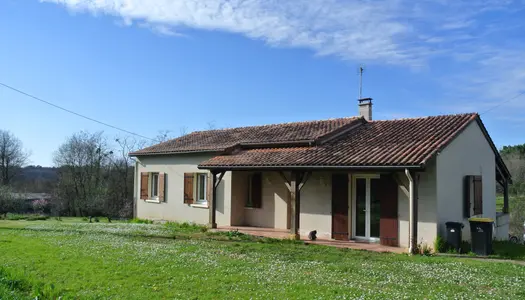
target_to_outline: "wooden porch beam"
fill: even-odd
[[[301,179],[300,183],[298,187],[299,191],[302,190],[303,187],[310,177],[312,173],[313,172],[307,172],[305,173],[304,173]]]
[[[219,177],[214,185],[215,188],[217,188],[220,183],[221,182],[223,177],[225,173],[225,171],[224,171],[220,172],[220,173]],[[217,175],[212,175],[215,176]]]
[[[509,201],[508,180],[504,179],[504,183],[503,187],[504,193],[503,213],[508,214],[509,212]]]
[[[292,191],[291,182],[286,176],[283,172],[284,171],[279,171],[280,176],[282,177],[286,186],[291,193]]]
[[[299,185],[304,174],[301,172],[292,172],[292,178],[290,182],[290,191],[291,213],[291,223],[290,230],[291,238],[296,239],[300,239],[299,229],[300,219],[300,192]]]
[[[211,200],[210,198],[208,203],[209,215],[209,227],[212,228],[217,228],[216,217],[217,194],[217,189],[225,173],[225,171],[219,172],[217,171],[211,171],[212,177],[212,191]],[[220,173],[219,178],[216,176]]]
[[[402,179],[398,173],[394,173],[394,176],[393,176],[398,185],[401,189],[403,192],[407,197],[408,199],[410,196],[409,187],[407,187]]]

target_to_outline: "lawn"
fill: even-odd
[[[0,221],[0,299],[58,298],[67,299],[233,299],[240,298],[269,299],[303,298],[328,299],[442,299],[451,298],[494,299],[525,298],[525,267],[507,263],[497,263],[453,258],[431,257],[373,253],[302,244],[297,242],[252,238],[236,233],[209,233],[196,226],[117,223],[86,223],[77,220],[55,221]]]

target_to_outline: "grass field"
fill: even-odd
[[[235,233],[209,233],[197,226],[164,225],[118,223],[85,223],[75,218],[62,221],[0,221],[0,299],[7,299],[54,299],[60,296],[64,299],[231,299],[241,298],[268,299],[304,298],[313,299],[444,299],[448,298],[493,299],[525,298],[525,267],[507,263],[482,262],[463,259],[373,253],[302,244],[297,242],[254,238]]]

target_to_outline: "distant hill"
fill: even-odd
[[[12,184],[14,190],[20,192],[43,193],[51,193],[58,180],[58,168],[49,167],[35,166],[31,165],[26,167],[22,168],[21,172],[13,179]]]

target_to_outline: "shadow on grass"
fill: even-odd
[[[70,228],[41,228],[37,229],[33,228],[20,228],[0,227],[0,231],[17,231],[40,232],[54,232],[58,233],[73,232],[82,235],[105,234],[128,238],[154,239],[159,240],[196,240],[209,241],[232,242],[258,243],[271,244],[288,244],[304,245],[305,242],[293,240],[279,239],[264,237],[258,237],[236,232],[213,232],[191,231],[186,232],[178,230],[170,230],[167,226],[168,234],[149,234],[143,231],[137,230],[134,232],[114,232],[101,230],[99,231],[93,231]]]

